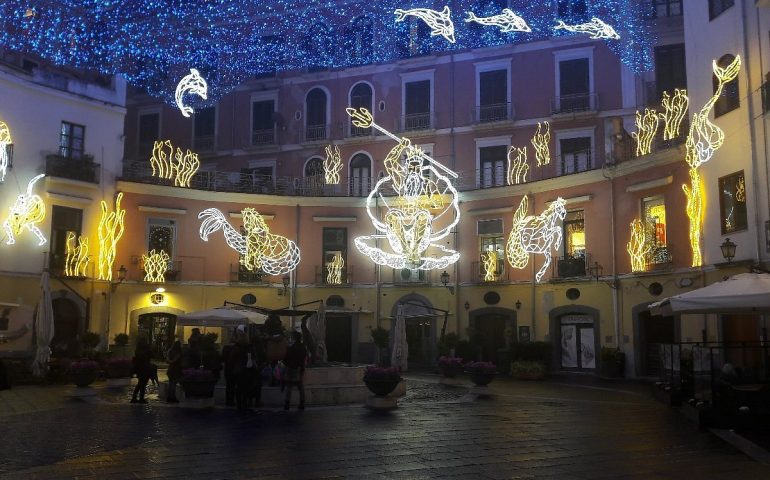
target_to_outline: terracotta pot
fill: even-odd
[[[366,385],[372,393],[378,396],[386,396],[392,392],[396,387],[401,380],[402,379],[373,379],[364,377],[364,381]]]

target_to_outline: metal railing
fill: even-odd
[[[475,107],[472,112],[472,119],[473,123],[487,123],[511,120],[513,117],[513,111],[511,102],[505,103],[481,105]]]
[[[597,110],[597,95],[594,93],[583,93],[579,94],[563,95],[555,97],[552,103],[552,113],[557,114],[576,113]]]
[[[478,261],[471,262],[471,267],[476,283],[490,283],[505,282],[509,281],[509,269],[505,268],[505,260],[498,260],[497,270],[494,273],[494,280],[486,280],[487,275],[482,262]]]
[[[237,264],[230,264],[230,283],[264,284],[269,283],[267,280],[268,275],[260,271],[251,271],[247,270],[239,263]]]
[[[403,115],[400,119],[399,131],[406,132],[406,131],[429,130],[435,128],[435,112],[426,112],[422,113]]]
[[[252,131],[251,136],[251,146],[261,146],[274,145],[276,136],[275,133],[275,127],[270,129],[260,130],[256,130]]]
[[[302,139],[303,142],[309,142],[322,141],[328,139],[329,125],[323,124],[321,125],[307,125],[304,130],[304,135]]]
[[[345,138],[351,138],[372,137],[377,135],[379,133],[377,131],[371,128],[364,128],[358,127],[354,125],[349,121],[344,123],[343,129],[343,134]]]
[[[98,184],[100,181],[100,164],[94,163],[92,155],[84,155],[80,158],[72,158],[66,157],[56,154],[46,155],[46,166],[45,171],[46,175]]]
[[[553,273],[554,277],[561,278],[580,277],[584,277],[588,275],[587,264],[591,264],[587,260],[587,255],[582,256],[567,256],[557,257],[556,261],[553,265],[554,272]]]
[[[194,136],[193,141],[193,145],[195,150],[200,151],[207,151],[215,149],[215,135],[206,135],[204,136]]]
[[[345,285],[353,282],[352,277],[352,266],[347,265],[342,269],[341,274],[341,282],[338,284],[330,283],[328,280],[329,268],[325,265],[315,265],[315,278],[317,284],[330,285]]]
[[[422,284],[431,283],[431,271],[421,270],[415,270],[407,268],[401,269],[392,269],[392,284]]]

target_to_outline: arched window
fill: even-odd
[[[317,157],[313,157],[307,162],[305,166],[304,176],[308,178],[313,177],[319,176],[323,177],[324,173],[323,164],[323,160]]]
[[[315,196],[322,195],[324,190],[325,180],[323,164],[323,159],[317,157],[313,157],[306,162],[304,170],[304,177],[301,179],[297,179],[302,190],[301,194],[306,195]]]
[[[371,112],[373,112],[373,94],[371,86],[364,82],[360,82],[351,89],[349,103],[351,108],[365,108]],[[356,127],[350,119],[350,136],[353,137],[367,136],[371,135],[371,128],[364,128]]]
[[[320,88],[314,88],[308,92],[306,99],[306,132],[305,139],[308,141],[315,141],[327,139],[327,127],[326,123],[327,113],[327,94]]]
[[[368,195],[371,189],[371,160],[369,156],[363,153],[358,153],[351,159],[350,166],[350,180],[349,178],[350,192],[350,196],[364,196]]]
[[[740,107],[740,100],[738,76],[735,79],[725,84],[722,92],[720,96],[717,100],[714,107],[714,116],[718,117]],[[732,63],[735,59],[734,55],[726,54],[717,61],[717,65],[722,68],[727,66]],[[715,75],[712,75],[712,81],[714,93],[716,93],[719,83]]]
[[[372,62],[374,36],[373,35],[373,23],[370,17],[365,16],[361,16],[354,19],[351,24],[347,47],[350,58],[351,64],[363,64]]]

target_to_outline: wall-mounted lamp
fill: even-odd
[[[728,263],[735,257],[735,253],[737,245],[728,238],[727,237],[723,243],[720,246],[721,251],[723,256]]]
[[[454,287],[449,285],[449,282],[450,276],[446,270],[441,273],[440,278],[442,285],[448,289],[453,296],[454,294]]]
[[[282,278],[283,292],[284,295],[286,295],[287,290],[290,283],[290,278],[288,275],[284,275]]]
[[[599,277],[601,276],[603,268],[599,263],[598,265],[598,261],[595,261],[593,265],[588,267],[589,275],[594,277],[595,281],[599,282]]]
[[[469,301],[467,301],[464,303],[464,307],[467,312],[470,308],[470,304]]]
[[[518,299],[515,303],[515,306],[516,310],[520,310],[521,306],[522,306],[522,302],[519,300]]]
[[[118,281],[116,282],[110,282],[110,289],[111,293],[114,293],[119,285],[125,281],[127,274],[127,270],[125,266],[121,265],[117,272],[119,274],[117,275]]]

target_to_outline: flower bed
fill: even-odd
[[[70,376],[74,384],[79,387],[86,387],[95,381],[99,367],[97,362],[90,360],[81,360],[70,363],[69,370]]]
[[[371,392],[378,396],[385,396],[391,393],[401,380],[400,369],[396,367],[378,367],[370,366],[366,368],[364,375],[364,381]]]
[[[478,386],[486,386],[492,381],[497,373],[497,366],[490,362],[471,362],[465,365],[465,371],[470,375],[472,382]]]
[[[545,363],[534,361],[515,361],[511,363],[511,374],[514,378],[526,380],[538,380],[544,378],[546,371]]]
[[[438,361],[438,365],[442,375],[449,378],[453,378],[462,372],[463,367],[462,358],[459,357],[441,356]]]

